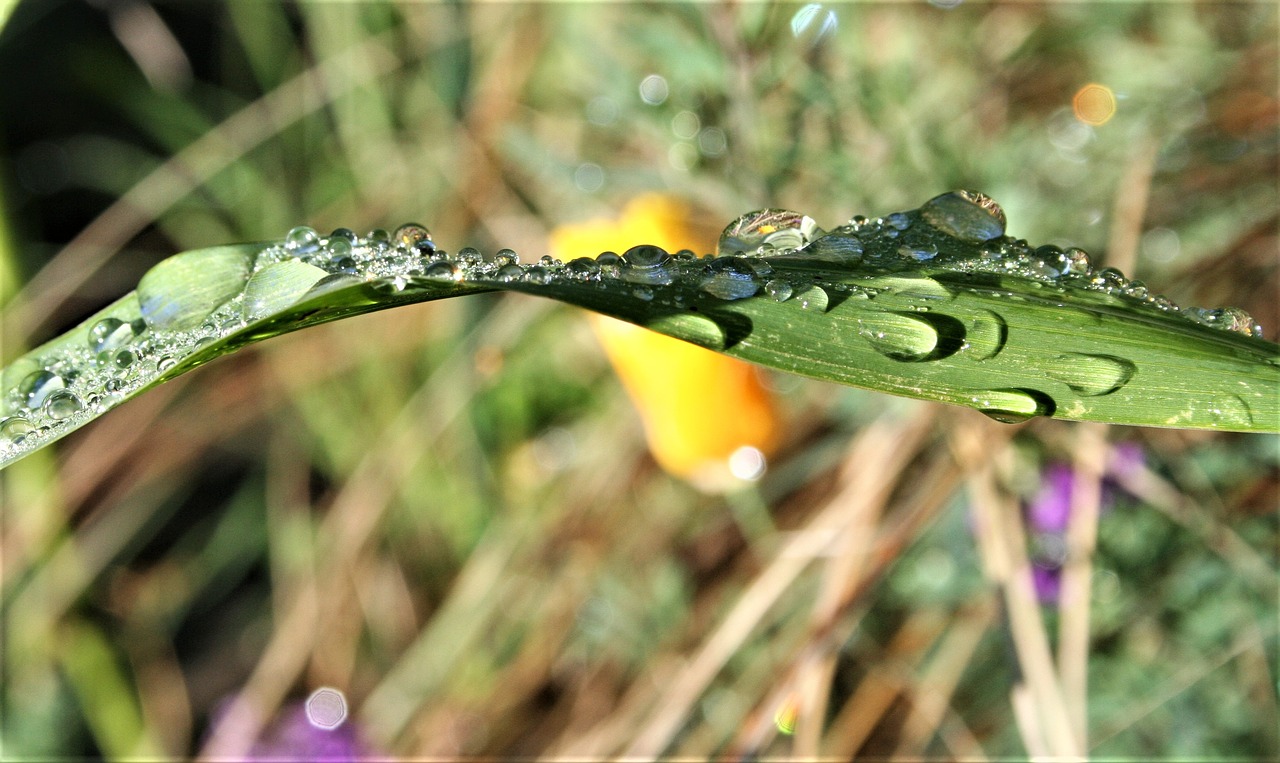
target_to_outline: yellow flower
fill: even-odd
[[[772,394],[763,386],[755,368],[743,362],[609,317],[592,314],[589,318],[597,336],[642,419],[650,451],[663,469],[704,489],[717,490],[730,486],[736,479],[757,477],[765,458],[774,452],[780,430]],[[621,252],[637,244],[653,244],[673,252],[684,248],[709,252],[708,235],[698,236],[688,207],[671,197],[649,193],[631,200],[619,220],[597,220],[559,227],[550,234],[550,253],[564,260],[611,250]]]

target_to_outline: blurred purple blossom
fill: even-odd
[[[1033,586],[1041,603],[1050,604],[1058,602],[1061,591],[1061,572],[1065,559],[1066,546],[1064,537],[1070,520],[1071,504],[1077,477],[1070,464],[1052,463],[1044,468],[1040,489],[1025,506],[1026,516],[1033,546],[1032,561]],[[1141,447],[1134,443],[1123,443],[1113,446],[1109,453],[1103,477],[1100,509],[1104,510],[1114,503],[1115,493],[1119,488],[1117,481],[1130,477],[1145,464],[1145,455]]]
[[[337,690],[325,688],[316,691],[306,702],[299,702],[284,706],[248,747],[248,751],[241,759],[248,762],[285,761],[323,761],[334,763],[367,759],[372,753],[361,742],[357,725],[346,719],[345,700]],[[236,732],[224,724],[236,724],[229,701],[215,715],[214,725],[223,734]]]

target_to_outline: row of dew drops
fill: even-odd
[[[1145,304],[1214,328],[1258,338],[1262,331],[1247,313],[1236,308],[1181,308],[1111,268],[1094,269],[1085,251],[1047,246],[1035,247],[1005,236],[1006,218],[998,204],[979,192],[959,191],[938,196],[916,210],[874,218],[857,217],[827,233],[804,215],[779,208],[745,214],[725,228],[715,256],[645,245],[564,262],[548,256],[524,265],[514,251],[503,249],[487,260],[473,247],[451,254],[437,247],[426,227],[411,223],[390,232],[379,228],[362,237],[342,227],[323,237],[309,226],[291,229],[283,241],[261,250],[232,246],[181,253],[156,264],[141,280],[133,299],[88,327],[82,341],[55,341],[45,356],[27,356],[5,370],[0,427],[0,460],[12,460],[111,408],[139,388],[151,383],[199,348],[310,298],[362,283],[385,295],[441,288],[441,284],[588,282],[603,288],[624,288],[638,300],[654,300],[656,287],[696,285],[697,291],[728,302],[760,295],[808,310],[827,311],[832,290],[855,291],[860,287],[774,274],[777,257],[805,257],[826,265],[890,274],[932,270],[997,274],[1093,290]],[[872,318],[861,334],[885,354],[900,361],[938,358],[937,335],[928,322],[891,312]],[[1081,394],[1105,394],[1124,384],[1133,367],[1099,370],[1096,358],[1091,367],[1064,380]],[[1016,420],[1023,405],[993,403],[991,410],[1007,410],[1006,420]],[[670,290],[673,308],[688,307],[686,290]],[[980,347],[985,327],[980,319],[971,327],[972,341]],[[994,336],[1005,329],[994,313],[985,332]],[[1114,382],[1090,389],[1083,380],[1099,378]]]

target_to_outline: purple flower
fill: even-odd
[[[1033,545],[1032,558],[1033,585],[1041,603],[1051,604],[1058,601],[1061,591],[1061,569],[1066,560],[1065,535],[1069,524],[1076,474],[1068,464],[1053,463],[1044,468],[1040,490],[1024,507]],[[1104,509],[1113,503],[1115,491],[1119,489],[1114,478],[1125,478],[1144,466],[1145,457],[1141,447],[1130,442],[1114,445],[1109,454],[1100,497],[1100,507]]]
[[[215,715],[214,726],[219,735],[232,737],[230,744],[248,752],[242,757],[238,752],[235,757],[248,761],[326,761],[332,763],[361,760],[371,754],[361,742],[355,723],[348,722],[346,700],[340,691],[326,687],[315,690],[305,701],[284,706],[250,744],[236,728],[239,724],[231,702],[225,703]]]

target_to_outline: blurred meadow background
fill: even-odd
[[[696,401],[680,410],[688,439],[752,416],[774,433],[764,456],[713,485],[693,484],[645,441],[662,400],[628,398],[583,313],[543,300],[488,294],[378,313],[277,338],[173,381],[2,472],[3,757],[329,756],[582,758],[676,756],[998,758],[1085,753],[1106,758],[1277,757],[1278,446],[1275,436],[1077,425],[1048,419],[1002,426],[977,413],[764,372],[749,377],[764,406],[742,402],[712,377],[676,373]],[[295,224],[362,231],[421,221],[444,249],[509,247],[534,260],[574,227],[689,238],[685,247],[712,252],[719,229],[741,213],[771,205],[799,210],[824,225],[911,208],[955,187],[982,190],[1004,205],[1014,237],[1081,248],[1183,304],[1243,306],[1275,340],[1277,328],[1277,11],[1273,3],[493,3],[150,3],[143,0],[41,0],[14,4],[0,33],[0,266],[5,361],[65,330],[128,290],[159,259],[187,248],[282,237]],[[650,213],[626,212],[637,197],[663,200]],[[664,367],[661,355],[639,355],[632,365]]]

